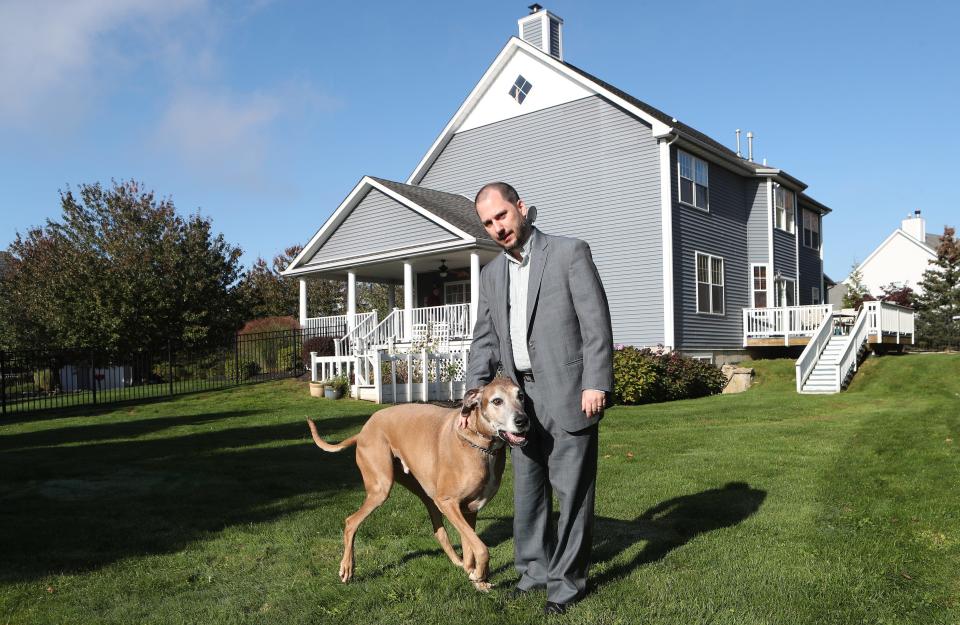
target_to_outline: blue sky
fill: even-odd
[[[246,264],[308,239],[365,173],[404,181],[528,11],[525,2],[209,2],[202,0],[100,0],[65,2],[0,0],[0,248],[19,232],[59,215],[58,190],[88,182],[133,178],[174,201],[180,211],[207,214],[229,241],[244,248]],[[955,3],[802,2],[798,3],[734,2],[601,3],[558,1],[544,5],[564,19],[564,58],[732,147],[736,127],[756,134],[755,154],[807,182],[809,193],[835,210],[824,222],[825,271],[837,280],[885,238],[908,212],[921,208],[931,233],[960,222],[954,181],[959,173],[960,45],[954,31],[960,12]]]

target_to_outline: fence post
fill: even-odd
[[[5,381],[6,377],[6,355],[4,351],[0,349],[0,404],[2,407],[0,414],[4,416],[6,415],[6,385]]]
[[[92,391],[92,401],[95,406],[97,402],[97,383],[95,369],[95,363],[92,349],[89,354],[90,370],[90,379]]]
[[[240,355],[239,357],[240,343],[239,334],[235,334],[235,347],[234,351],[235,365],[235,370],[234,383],[239,385],[240,381]]]
[[[174,395],[173,380],[173,362],[172,347],[171,342],[168,338],[168,384],[169,394],[171,397]]]

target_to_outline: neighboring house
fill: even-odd
[[[882,296],[882,288],[892,283],[898,286],[908,286],[919,294],[923,291],[919,285],[926,270],[930,268],[930,262],[936,260],[941,238],[939,234],[926,233],[926,224],[920,210],[916,210],[913,215],[906,217],[899,228],[895,230],[855,268],[861,273],[861,282],[874,297]],[[851,281],[849,276],[829,290],[829,303],[835,307],[839,307]]]
[[[563,60],[563,20],[533,4],[531,14],[518,20],[520,38],[510,39],[404,183],[365,175],[284,272],[287,276],[347,279],[352,295],[356,279],[404,286],[404,301],[392,320],[372,320],[355,309],[355,298],[349,295],[348,324],[367,339],[346,344],[364,347],[414,343],[430,324],[440,323],[442,336],[468,345],[477,297],[480,268],[501,252],[479,225],[471,199],[482,184],[501,179],[514,185],[528,204],[539,207],[537,225],[550,234],[575,236],[588,242],[608,295],[616,343],[664,347],[715,361],[738,359],[748,345],[803,344],[823,319],[822,218],[831,210],[805,193],[806,183],[780,169],[751,161],[701,132]],[[304,283],[301,279],[301,320],[307,325],[324,322],[307,318]]]

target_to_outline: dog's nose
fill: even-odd
[[[527,415],[523,413],[515,415],[514,421],[518,429],[524,430],[528,429],[530,421]]]

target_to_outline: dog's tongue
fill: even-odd
[[[508,443],[512,445],[521,445],[526,444],[527,440],[526,436],[521,435],[517,435],[509,432],[503,432],[506,438]]]

